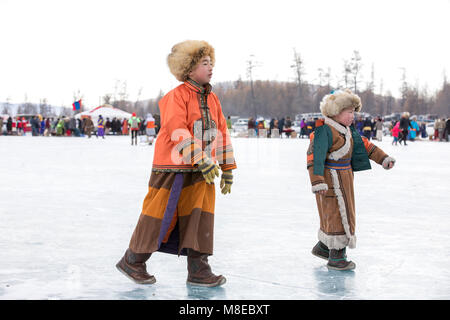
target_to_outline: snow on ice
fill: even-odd
[[[115,265],[125,251],[139,216],[149,179],[154,147],[145,145],[131,146],[129,137],[85,138],[43,137],[1,137],[0,142],[0,299],[450,299],[450,196],[449,143],[424,141],[411,142],[406,146],[392,146],[390,137],[375,143],[397,160],[396,167],[388,172],[372,162],[373,170],[355,173],[358,247],[348,251],[348,257],[357,264],[354,272],[328,271],[324,261],[309,253],[316,242],[319,219],[306,168],[306,149],[309,141],[300,139],[258,139],[232,138],[238,165],[231,194],[223,196],[216,187],[215,249],[210,261],[215,273],[226,275],[227,283],[222,287],[209,289],[186,286],[186,257],[156,253],[148,260],[148,271],[156,276],[158,282],[153,286],[136,285],[116,270]]]

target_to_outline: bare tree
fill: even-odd
[[[347,88],[349,87],[350,80],[351,68],[351,64],[347,61],[349,60],[344,60],[344,74],[343,79],[344,83],[344,87]]]
[[[367,90],[374,92],[375,88],[375,76],[374,63],[372,63],[371,68],[371,73],[370,80],[367,84]]]
[[[127,88],[127,81],[124,81],[122,84],[122,89],[119,93],[120,101],[126,101],[128,97]]]
[[[2,114],[10,114],[11,110],[10,109],[10,98],[9,96],[6,100],[6,103],[3,104]]]
[[[350,65],[352,80],[354,91],[356,94],[358,91],[358,84],[360,81],[359,77],[360,78],[362,66],[362,60],[360,55],[358,51],[354,50],[353,55],[351,59]]]
[[[115,82],[114,89],[113,100],[113,104],[114,106],[117,100],[117,95],[118,87],[120,83],[120,80],[116,80]]]
[[[112,104],[115,108],[116,107],[123,109],[127,109],[127,108],[130,103],[130,102],[127,101],[128,97],[127,86],[127,81],[123,81],[121,84],[121,87],[119,92],[117,92],[120,82],[121,81],[117,80],[115,86],[114,100]],[[116,100],[117,95],[119,100]],[[131,103],[131,106],[135,105]]]
[[[256,120],[257,114],[257,110],[256,112],[257,106],[256,98],[255,94],[253,80],[253,69],[260,66],[260,64],[254,60],[254,55],[250,55],[250,59],[247,62],[247,77],[248,77],[250,81],[251,91],[251,108],[253,111],[253,113]]]
[[[406,69],[403,67],[399,68],[402,70],[401,85],[400,91],[401,93],[401,99],[400,104],[402,109],[404,108],[406,101],[408,93],[409,88],[406,79]]]
[[[111,99],[112,101],[112,94],[108,93],[106,94],[102,97],[103,101],[103,104],[110,104],[112,103]]]
[[[43,117],[47,117],[50,113],[51,112],[50,107],[46,98],[44,98],[40,100],[39,107],[39,112]]]
[[[295,48],[294,49],[294,62],[290,67],[294,70],[296,78],[296,80],[298,88],[299,98],[302,96],[302,77],[305,73],[304,74],[303,61],[299,53],[298,54]]]
[[[447,78],[446,71],[444,68],[443,73],[443,87],[445,87],[448,83]]]
[[[330,91],[331,89],[331,68],[329,67],[328,66],[327,71],[324,75],[324,77],[326,81],[327,86],[327,90]]]
[[[10,112],[10,111],[9,107],[5,104],[3,104],[3,106],[1,114],[9,114]]]
[[[436,100],[433,107],[432,108],[437,115],[442,116],[449,116],[450,114],[450,85],[447,81],[446,77],[444,77],[443,85],[441,90],[437,92],[436,96]]]
[[[136,100],[134,104],[134,108],[136,109],[140,107],[141,103],[140,102],[140,97],[142,93],[143,88],[141,86],[138,92]]]
[[[61,108],[60,109],[59,117],[66,116],[64,117],[68,117],[72,116],[73,112],[72,108],[63,107]]]
[[[37,106],[34,104],[30,102],[28,102],[28,98],[26,93],[25,96],[24,103],[19,105],[17,113],[20,114],[36,114],[37,112]]]
[[[318,74],[319,86],[321,87],[323,86],[323,82],[325,75],[325,73],[323,69],[321,68],[316,69],[318,70]]]
[[[386,114],[386,98],[383,94],[383,89],[384,85],[383,83],[383,79],[380,79],[379,91],[379,95],[380,107],[379,107],[381,115],[382,114]]]
[[[386,107],[385,114],[390,114],[394,111],[395,107],[395,99],[392,95],[390,91],[388,91],[386,97]]]

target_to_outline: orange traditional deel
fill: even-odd
[[[233,152],[225,118],[218,98],[211,90],[208,84],[206,89],[193,83],[188,80],[169,92],[160,100],[159,105],[161,116],[161,128],[156,141],[153,162],[153,171],[194,171],[194,165],[208,156],[214,161],[218,161],[221,168],[224,171],[236,168]],[[204,132],[202,128],[206,120],[212,124],[212,128]],[[202,109],[207,105],[208,112],[202,114]],[[205,140],[203,136],[207,136],[210,138]]]

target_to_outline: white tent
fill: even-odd
[[[81,119],[88,116],[91,117],[92,121],[93,121],[95,126],[97,125],[97,121],[100,114],[106,121],[106,118],[108,118],[111,120],[115,117],[120,120],[127,119],[131,118],[132,114],[124,111],[120,109],[116,108],[111,105],[107,104],[105,104],[90,110],[79,113],[75,115],[75,118],[80,119]]]

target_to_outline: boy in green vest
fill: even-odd
[[[394,166],[395,160],[369,141],[366,137],[361,137],[353,125],[354,113],[361,111],[361,99],[348,89],[344,91],[333,91],[324,97],[321,103],[320,108],[325,120],[323,125],[316,128],[310,137],[311,141],[307,153],[307,166],[312,186],[312,190],[315,195],[320,218],[320,227],[318,233],[319,241],[312,250],[312,254],[328,261],[327,268],[337,270],[350,270],[355,268],[355,263],[346,259],[346,247],[355,248],[356,244],[355,227],[355,206],[353,182],[353,172],[370,169],[371,167],[369,159],[383,166],[384,169],[390,169]]]

